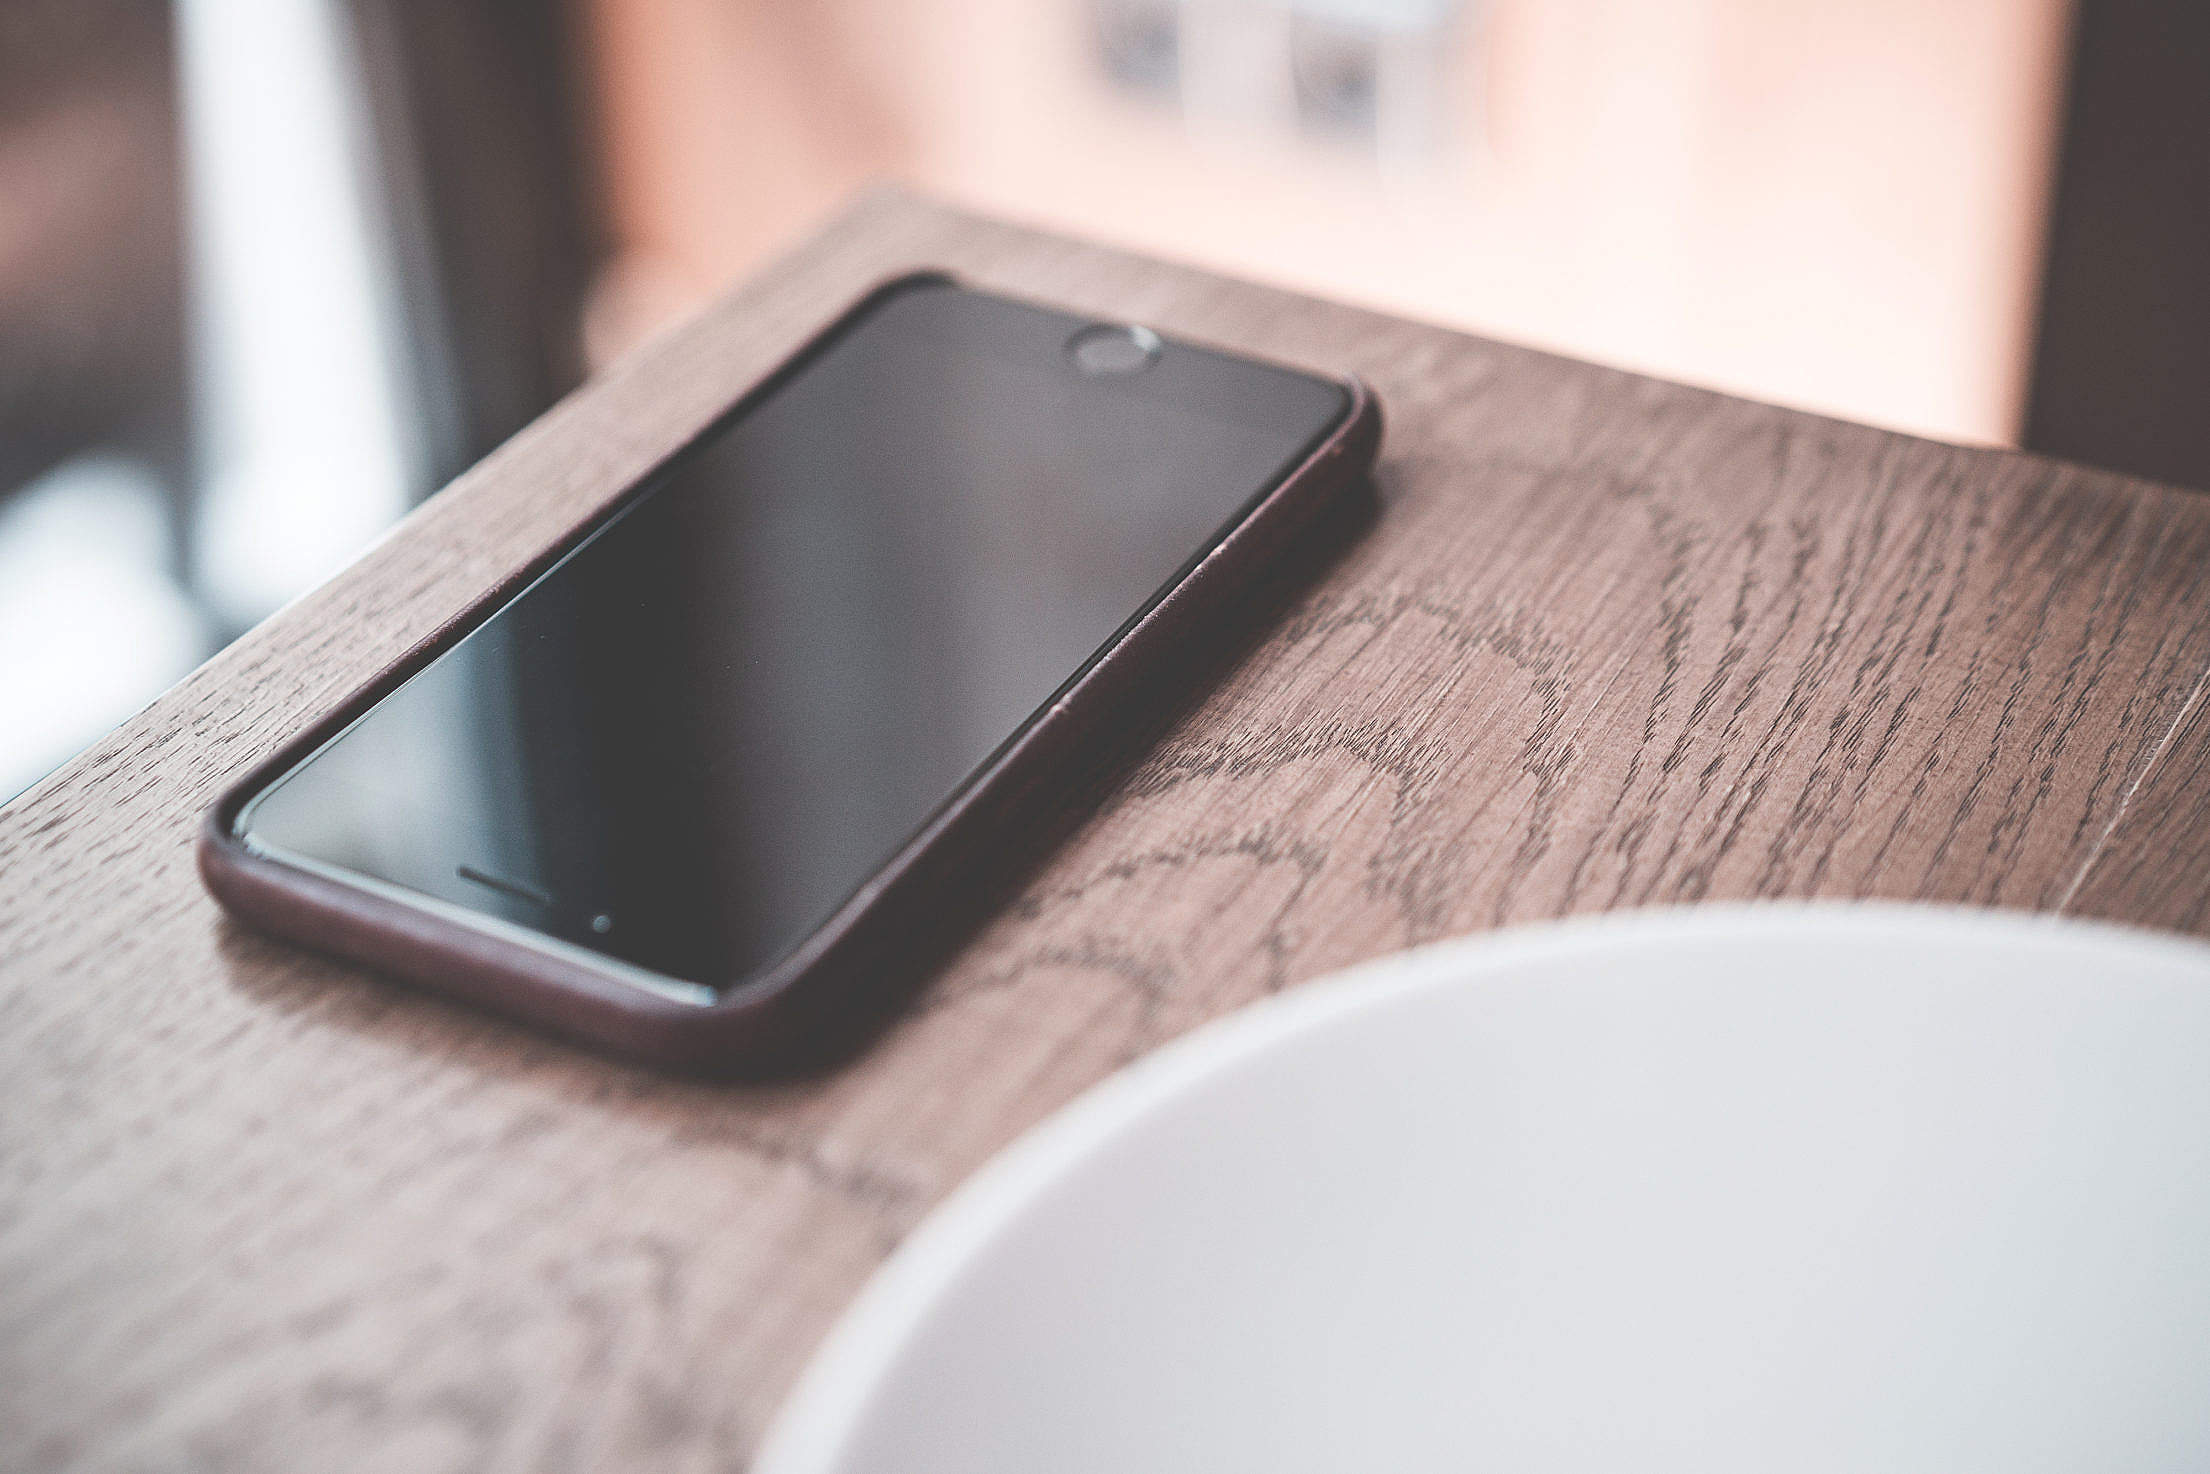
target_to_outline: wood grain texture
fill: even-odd
[[[2199,685],[2143,782],[2134,787],[2062,909],[2069,913],[2110,918],[2134,924],[2201,934],[2210,931],[2210,678]]]
[[[2202,930],[2210,816],[2210,504],[2121,478],[2008,454],[1946,447],[1670,385],[1052,239],[883,193],[705,317],[592,383],[429,504],[344,574],[249,635],[0,817],[0,1466],[100,1469],[738,1469],[817,1339],[884,1253],[989,1152],[1114,1067],[1209,1017],[1342,964],[1453,932],[1609,907],[1757,896],[1877,896],[2058,909]],[[191,872],[192,826],[221,785],[622,489],[880,277],[940,265],[987,285],[1368,379],[1389,411],[1376,525],[1157,746],[865,1058],[821,1081],[731,1089],[648,1078],[226,926]]]

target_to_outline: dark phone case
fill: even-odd
[[[438,990],[577,1040],[663,1067],[703,1073],[778,1072],[820,1064],[867,1038],[945,940],[976,919],[946,899],[981,899],[1005,881],[1005,855],[1031,860],[1034,836],[1053,827],[1054,794],[1114,754],[1115,740],[1164,716],[1187,692],[1176,650],[1223,618],[1340,494],[1356,485],[1379,449],[1380,413],[1365,385],[1351,378],[1346,417],[1194,566],[969,779],[830,919],[775,966],[704,1005],[658,996],[580,958],[544,951],[257,853],[234,832],[243,805],[460,639],[631,499],[624,495],[261,765],[224,794],[202,825],[196,855],[204,883],[229,912],[258,929]],[[917,272],[874,290],[700,434],[766,395],[890,291],[944,275]]]

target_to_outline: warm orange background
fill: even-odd
[[[618,255],[592,306],[591,344],[603,359],[799,237],[863,179],[892,176],[981,208],[1249,275],[1766,398],[1955,438],[2005,442],[2017,433],[2068,13],[2064,0],[1502,0],[1461,13],[1438,67],[1447,80],[1439,144],[1416,157],[1383,159],[1341,142],[1219,123],[1113,90],[1096,63],[1087,13],[1073,0],[814,0],[581,0]]]

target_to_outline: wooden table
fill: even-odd
[[[0,1466],[117,1469],[735,1469],[828,1325],[899,1237],[995,1148],[1110,1070],[1205,1019],[1361,958],[1455,933],[1606,908],[1740,897],[1879,896],[2037,909],[2203,931],[2210,904],[2210,501],[2006,452],[1952,448],[1683,388],[1133,258],[878,194],[710,314],[589,385],[421,510],[332,583],[271,619],[0,817]],[[605,1062],[227,926],[193,874],[193,825],[220,786],[626,485],[877,279],[915,265],[1371,380],[1389,413],[1376,525],[1155,748],[868,1055],[824,1080],[762,1088],[679,1084]]]

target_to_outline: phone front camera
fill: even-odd
[[[1081,371],[1092,376],[1115,376],[1136,373],[1148,367],[1159,357],[1163,345],[1156,334],[1145,327],[1097,324],[1080,329],[1068,340],[1067,351]]]

